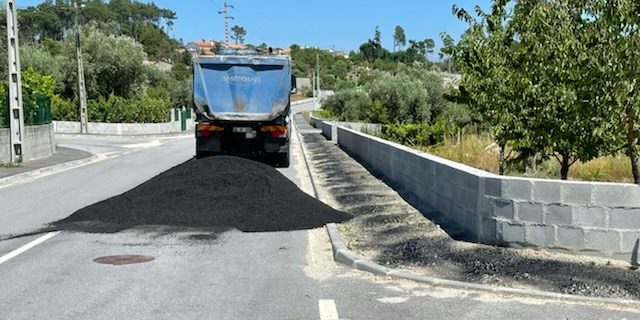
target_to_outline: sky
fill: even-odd
[[[444,31],[456,38],[466,29],[466,25],[452,15],[451,9],[454,4],[472,11],[475,5],[479,5],[484,9],[489,9],[491,0],[293,0],[227,0],[235,8],[230,10],[230,14],[236,18],[229,25],[239,24],[247,30],[246,43],[259,44],[264,42],[274,47],[287,47],[294,43],[305,46],[328,48],[345,51],[357,50],[359,46],[373,36],[375,27],[380,26],[383,45],[390,50],[393,46],[393,32],[396,25],[403,26],[408,39],[422,40],[430,37],[440,44],[440,33]],[[222,10],[224,0],[153,0],[157,5],[175,11],[178,18],[171,33],[175,37],[181,39],[186,43],[197,40],[224,40],[224,19],[217,12]],[[17,0],[19,7],[37,4],[43,1],[31,0]]]

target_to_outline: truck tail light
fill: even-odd
[[[206,123],[200,123],[196,125],[197,136],[202,137],[207,137],[213,132],[220,132],[224,131],[224,127]]]
[[[267,132],[271,133],[271,136],[275,138],[286,138],[287,136],[288,130],[287,126],[279,125],[268,125],[270,126],[265,126],[260,129],[261,132]]]

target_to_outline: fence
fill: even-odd
[[[23,106],[24,122],[25,126],[48,124],[52,122],[51,99],[45,95],[39,94],[32,94],[28,95],[23,95]],[[9,128],[9,120],[8,91],[7,93],[0,95],[0,106],[4,106],[0,110],[0,127],[5,128]]]

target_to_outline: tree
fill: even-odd
[[[244,43],[245,37],[247,33],[245,29],[243,27],[236,25],[231,28],[232,33],[231,38],[234,39],[236,44],[238,44],[238,42],[243,43]]]
[[[470,26],[458,44],[453,44],[450,37],[443,37],[447,50],[463,72],[461,91],[468,95],[471,107],[484,116],[493,128],[496,139],[502,151],[508,144],[523,157],[539,154],[557,159],[561,166],[560,175],[562,179],[567,179],[570,166],[579,160],[587,161],[607,150],[611,137],[607,132],[603,111],[592,104],[596,100],[593,79],[590,75],[589,58],[591,54],[588,38],[589,34],[588,21],[582,17],[584,12],[577,2],[568,0],[546,1],[525,0],[516,2],[511,10],[507,10],[510,0],[495,0],[491,12],[487,13],[476,7],[480,19],[475,19],[464,10],[454,7],[454,13],[462,20],[468,22]],[[504,172],[504,161],[501,161],[501,174]]]
[[[126,98],[133,97],[146,81],[144,61],[147,57],[142,45],[128,36],[118,36],[105,34],[95,26],[89,26],[83,29],[83,53],[85,64],[85,76],[88,98],[107,97],[111,94]],[[75,56],[75,44],[72,38],[65,43],[65,51],[67,65],[62,69],[66,71],[65,82],[67,91],[64,95],[70,98],[74,96],[77,89],[77,70]]]
[[[394,53],[397,47],[405,46],[406,44],[406,37],[404,29],[400,26],[399,25],[395,27],[394,36],[393,35],[394,41]]]
[[[640,74],[640,66],[635,62],[640,60],[640,31],[637,27],[640,23],[640,5],[635,1],[630,0],[608,1],[600,1],[592,0],[586,8],[591,9],[585,11],[590,20],[593,33],[592,43],[596,44],[593,51],[600,54],[590,56],[593,63],[591,70],[595,70],[597,74],[592,74],[592,78],[598,80],[598,86],[594,89],[602,99],[598,102],[605,104],[607,113],[607,119],[612,124],[612,128],[604,128],[603,133],[615,129],[620,137],[618,149],[624,149],[630,161],[633,178],[636,184],[640,184],[640,161],[638,141],[640,137]]]

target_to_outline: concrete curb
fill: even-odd
[[[83,166],[95,162],[99,161],[101,158],[97,155],[93,155],[83,159],[74,160],[54,165],[33,170],[2,178],[0,178],[0,188],[29,179],[37,178],[45,175],[49,175],[57,173],[68,170],[73,168]]]
[[[376,275],[399,279],[409,280],[436,286],[458,289],[471,290],[501,294],[514,295],[532,298],[560,300],[568,302],[598,304],[615,305],[629,307],[640,307],[640,301],[623,299],[580,296],[574,295],[556,293],[538,290],[528,290],[515,288],[499,287],[467,282],[443,279],[434,277],[416,275],[388,268],[370,261],[356,254],[347,248],[342,239],[335,223],[326,224],[326,229],[332,245],[334,256],[334,260],[359,270],[369,272]]]

